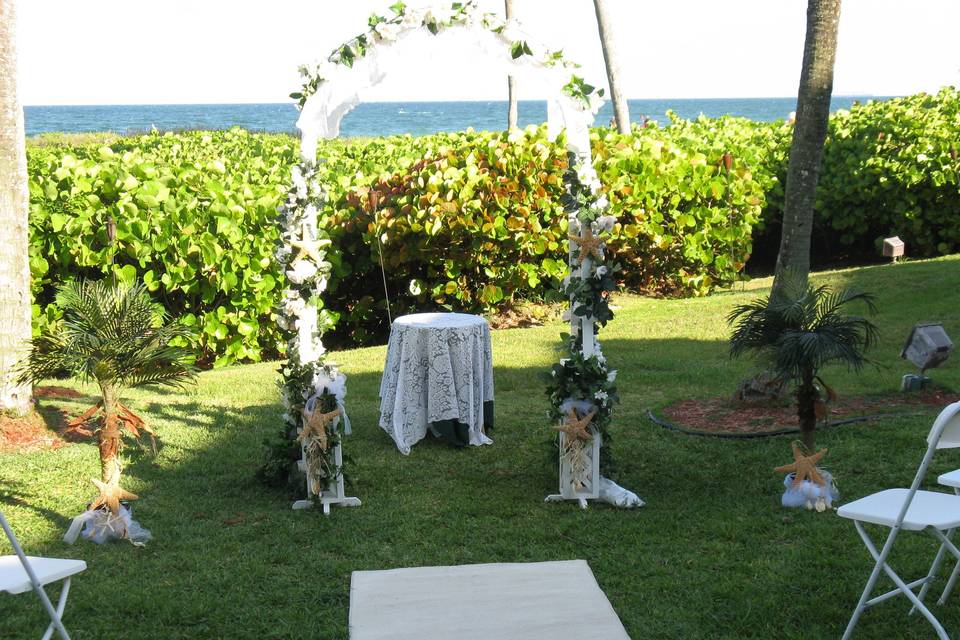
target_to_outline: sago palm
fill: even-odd
[[[48,378],[65,374],[99,384],[101,400],[69,424],[83,433],[90,434],[82,425],[94,422],[101,462],[101,480],[95,482],[101,492],[90,508],[106,507],[115,513],[119,511],[119,500],[137,498],[120,487],[121,466],[118,456],[123,430],[138,438],[142,430],[153,438],[153,433],[140,417],[121,403],[120,392],[125,389],[149,385],[180,386],[195,379],[195,371],[187,351],[170,343],[175,339],[187,335],[187,329],[176,322],[168,322],[164,313],[155,305],[143,284],[119,285],[103,280],[73,282],[63,285],[56,296],[57,304],[63,312],[63,320],[51,330],[32,340],[27,357],[20,364],[20,378],[35,383]]]
[[[734,325],[730,343],[730,353],[734,358],[752,352],[768,360],[768,364],[776,374],[796,385],[798,415],[803,443],[812,452],[814,448],[814,435],[817,419],[817,406],[823,394],[832,395],[832,391],[819,377],[820,369],[831,363],[843,364],[858,372],[869,361],[863,353],[876,343],[878,328],[863,316],[843,314],[845,309],[856,303],[864,305],[869,313],[876,313],[873,295],[846,289],[835,291],[826,286],[815,287],[798,281],[788,281],[779,292],[737,307],[729,314],[728,321]]]

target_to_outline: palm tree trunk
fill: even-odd
[[[818,396],[814,381],[814,377],[812,373],[803,375],[800,386],[797,393],[799,426],[801,431],[801,440],[811,455],[815,450],[816,408],[816,403]]]
[[[793,136],[791,145],[786,182],[781,241],[777,260],[773,292],[782,290],[786,274],[804,283],[809,275],[811,230],[813,226],[815,198],[824,144],[828,127],[841,0],[808,0],[806,35]]]
[[[101,466],[101,480],[108,484],[119,484],[121,469],[119,461],[120,435],[119,401],[117,390],[111,383],[101,383],[103,420],[98,435],[98,442]]]
[[[607,10],[605,0],[594,0],[595,9],[602,51],[606,67],[607,75],[617,128],[621,134],[629,134],[631,130],[629,111],[627,101],[622,92],[619,80],[619,67],[617,59],[613,29]]]
[[[516,78],[510,74],[508,77],[508,130],[512,130],[518,127],[518,109],[517,86]],[[505,4],[505,14],[507,21],[513,17],[513,0],[504,0]]]
[[[3,231],[3,241],[0,245],[0,347],[0,408],[22,415],[31,408],[32,385],[16,383],[13,367],[24,354],[26,343],[31,337],[31,307],[28,235],[29,198],[23,113],[17,90],[16,22],[15,0],[0,0],[0,203],[0,227]]]

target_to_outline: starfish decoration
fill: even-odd
[[[589,426],[597,412],[595,409],[582,418],[578,418],[575,410],[571,408],[563,425],[554,428],[557,430],[566,434],[568,438],[575,440],[586,441],[591,439],[592,435],[589,431]]]
[[[293,248],[299,250],[292,262],[308,256],[315,264],[320,265],[323,261],[323,257],[319,250],[329,242],[324,240],[310,239],[310,235],[307,230],[306,223],[301,228],[301,239],[297,240],[291,240],[290,244]]]
[[[808,480],[822,487],[826,486],[826,482],[815,466],[823,457],[827,453],[827,449],[823,449],[812,455],[806,456],[797,442],[792,443],[792,451],[794,459],[793,463],[774,468],[776,472],[788,473],[793,472],[796,474],[791,485],[795,488],[800,487],[804,480]]]
[[[99,538],[109,534],[125,539],[127,535],[125,523],[122,517],[109,511],[101,513],[100,517],[93,520],[92,531],[92,537]]]
[[[325,413],[315,407],[313,411],[302,410],[304,425],[302,430],[298,437],[299,442],[306,444],[311,438],[315,438],[322,451],[326,451],[328,447],[327,425],[340,415],[340,409],[337,408],[330,412]]]
[[[580,236],[569,234],[568,238],[579,246],[579,262],[581,263],[592,255],[596,257],[598,260],[602,259],[601,250],[603,243],[601,239],[593,235],[592,229],[590,223],[583,223],[584,229],[584,234]]]
[[[119,504],[120,500],[134,500],[139,499],[137,495],[126,491],[119,486],[118,482],[103,482],[95,479],[91,479],[93,483],[97,486],[100,492],[98,496],[90,506],[90,510],[94,510],[105,507],[109,509],[113,514],[119,514]]]

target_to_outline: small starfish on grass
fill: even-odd
[[[93,483],[97,486],[100,492],[98,496],[93,502],[90,507],[90,511],[105,507],[115,514],[119,514],[119,504],[121,500],[137,500],[138,496],[121,488],[117,482],[103,482],[96,479],[91,479]]]
[[[337,408],[330,412],[324,413],[316,406],[313,411],[302,410],[304,425],[298,439],[301,443],[306,444],[311,438],[315,438],[320,446],[321,450],[326,451],[328,447],[328,442],[327,427],[336,417],[340,415],[340,409]]]
[[[592,435],[589,431],[589,426],[597,412],[595,409],[581,419],[577,417],[575,409],[571,408],[568,413],[566,420],[561,426],[555,427],[556,430],[564,433],[570,439],[585,441],[591,439]]]
[[[579,248],[579,262],[582,263],[593,254],[598,260],[602,259],[601,250],[603,243],[601,239],[593,235],[592,229],[590,223],[583,223],[584,227],[583,235],[581,236],[570,234],[569,239],[577,244]]]
[[[798,443],[794,442],[792,445],[792,450],[794,462],[789,464],[777,467],[773,470],[777,472],[788,473],[793,472],[795,475],[791,485],[795,488],[800,487],[804,480],[808,480],[822,487],[826,487],[826,481],[819,472],[816,466],[827,452],[827,449],[823,449],[811,455],[806,456]]]

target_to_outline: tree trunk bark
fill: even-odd
[[[30,384],[17,384],[13,366],[25,355],[27,342],[31,337],[31,305],[28,236],[29,197],[23,113],[17,90],[16,15],[15,0],[0,0],[0,114],[0,227],[3,233],[3,240],[0,244],[0,408],[22,415],[30,410],[32,390]]]
[[[786,183],[781,240],[776,266],[773,292],[781,291],[786,279],[795,279],[804,284],[809,276],[811,239],[816,191],[824,144],[828,128],[841,0],[808,0],[807,26],[793,137],[791,145]]]
[[[98,445],[100,454],[101,470],[101,480],[108,484],[119,484],[121,470],[119,460],[120,437],[119,402],[116,388],[109,384],[101,384],[103,421],[98,432]]]
[[[619,68],[615,45],[615,40],[612,23],[608,14],[605,0],[594,0],[595,9],[602,51],[604,59],[617,128],[622,135],[631,133],[629,110],[626,98],[623,94],[619,79]]]
[[[813,374],[804,375],[797,393],[799,427],[801,431],[801,439],[809,454],[813,454],[815,450],[816,410],[817,392],[814,382]]]
[[[508,77],[508,130],[512,130],[518,127],[518,108],[517,85],[516,78],[510,74]],[[507,20],[513,19],[513,0],[505,0],[505,15]]]

